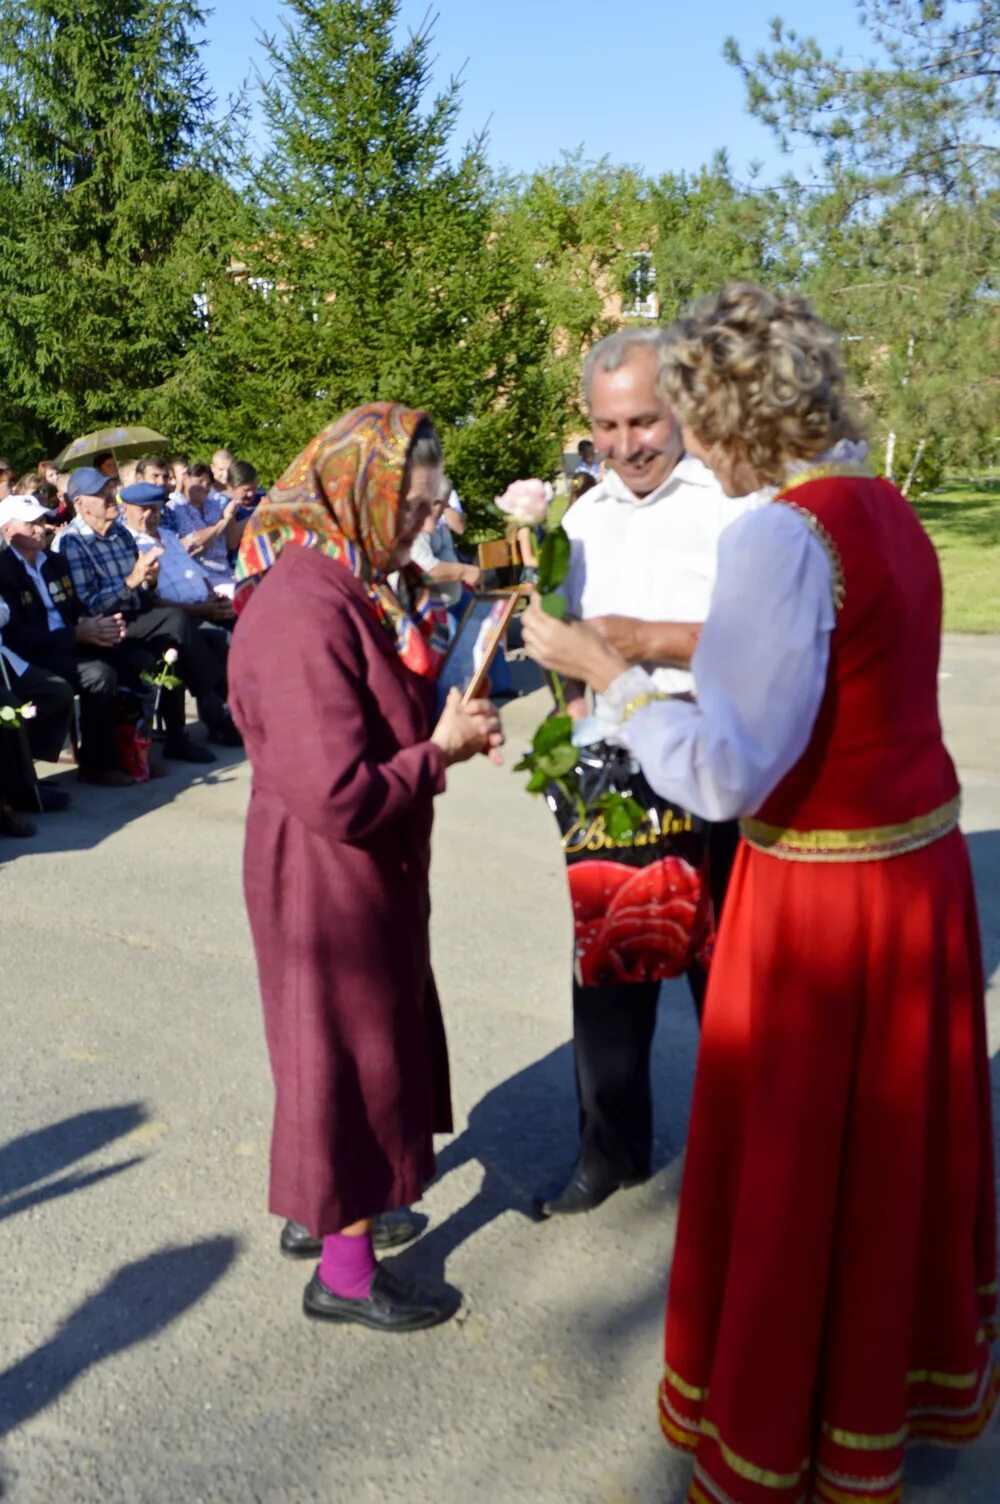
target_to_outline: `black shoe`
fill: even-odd
[[[0,835],[22,838],[34,836],[37,832],[35,825],[18,814],[8,804],[4,803],[0,805]]]
[[[164,745],[163,752],[164,758],[198,764],[207,764],[216,762],[215,754],[188,736],[168,737]]]
[[[376,1215],[372,1220],[372,1242],[374,1250],[381,1252],[405,1245],[419,1236],[427,1226],[427,1217],[408,1208],[404,1208]],[[303,1225],[291,1220],[285,1223],[280,1236],[280,1249],[283,1255],[294,1258],[319,1257],[322,1250],[322,1238],[314,1238]]]
[[[207,739],[214,744],[234,748],[243,747],[243,738],[233,721],[227,717],[225,720],[207,725]]]
[[[402,1333],[431,1327],[447,1320],[457,1312],[459,1301],[453,1292],[432,1293],[399,1278],[379,1264],[367,1299],[360,1300],[337,1296],[326,1288],[315,1273],[304,1291],[303,1308],[306,1315],[314,1318],[360,1324],[374,1330],[389,1333]]]
[[[46,813],[58,812],[67,808],[71,802],[69,793],[63,790],[40,782],[38,786],[38,792],[42,810]]]
[[[535,1216],[541,1221],[553,1216],[586,1213],[598,1207],[619,1189],[633,1187],[644,1182],[648,1177],[643,1175],[622,1179],[611,1177],[594,1178],[578,1165],[574,1169],[568,1182],[550,1189],[534,1198]]]

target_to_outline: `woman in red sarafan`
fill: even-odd
[[[443,646],[419,596],[407,608],[389,582],[442,489],[441,442],[424,414],[391,403],[372,403],[340,418],[309,443],[259,506],[243,538],[236,575],[240,616],[229,661],[230,700],[254,770],[244,858],[245,895],[259,971],[266,1035],[276,1094],[271,1153],[270,1208],[287,1220],[280,1239],[283,1253],[320,1259],[303,1299],[306,1315],[398,1333],[432,1325],[453,1314],[454,1297],[413,1287],[376,1262],[373,1250],[406,1240],[421,1229],[407,1209],[434,1173],[433,1133],[451,1130],[447,1048],[429,952],[429,866],[433,803],[450,764],[495,748],[502,738],[493,708],[479,700],[462,709],[456,690],[435,726],[436,674]]]
[[[712,820],[743,815],[741,844],[714,956],[705,1012],[667,1313],[660,1418],[668,1441],[695,1454],[689,1504],[891,1504],[903,1497],[903,1446],[910,1439],[957,1445],[980,1435],[997,1401],[994,1167],[982,968],[971,870],[958,822],[959,782],[942,740],[937,703],[942,587],[934,549],[899,491],[870,473],[848,403],[836,338],[801,299],[737,282],[697,304],[674,326],[664,382],[691,451],[708,463],[729,495],[773,483],[776,503],[740,518],[722,535],[716,593],[693,664],[698,703],[663,703],[642,669],[630,669],[588,628],[528,613],[524,640],[543,665],[591,681],[614,706],[647,779],[663,795]]]

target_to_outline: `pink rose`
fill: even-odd
[[[179,654],[177,649],[173,647],[168,647],[163,654],[164,661],[166,665],[171,666],[178,661]]]
[[[23,720],[31,720],[36,718],[37,710],[35,704],[30,702],[20,707],[20,713]]]
[[[503,495],[494,499],[499,510],[526,525],[538,525],[544,522],[548,508],[554,498],[552,485],[535,477],[513,481]]]

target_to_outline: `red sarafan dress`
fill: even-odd
[[[942,587],[933,548],[908,505],[891,483],[869,477],[808,473],[790,483],[777,501],[799,510],[831,558],[839,607],[822,706],[807,751],[744,829],[713,963],[696,1082],[667,1317],[660,1418],[668,1440],[697,1454],[689,1504],[888,1504],[901,1498],[903,1449],[908,1438],[960,1444],[982,1432],[998,1395],[990,1348],[996,1312],[994,1171],[980,940],[967,849],[957,826],[959,783],[942,739],[937,702]]]

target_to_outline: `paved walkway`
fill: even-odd
[[[466,1292],[463,1316],[447,1327],[398,1341],[314,1326],[298,1313],[305,1270],[276,1256],[277,1225],[264,1212],[270,1093],[238,874],[247,770],[235,759],[198,778],[183,772],[120,796],[79,788],[72,813],[46,819],[38,841],[2,844],[2,1123],[0,1127],[0,1489],[17,1504],[361,1504],[531,1501],[535,1504],[675,1504],[685,1468],[661,1443],[655,1418],[664,1282],[670,1259],[696,1037],[684,985],[666,988],[656,1049],[658,1176],[579,1221],[538,1227],[525,1215],[533,1186],[572,1158],[574,1109],[568,1043],[567,913],[560,857],[545,808],[523,796],[520,777],[481,764],[456,770],[439,810],[435,874],[435,956],[449,1023],[459,1134],[442,1148],[440,1177],[425,1199],[433,1230],[398,1261],[416,1274],[445,1277]],[[949,738],[963,770],[991,976],[994,1053],[1000,1029],[1000,639],[949,639],[942,687]],[[912,1490],[913,1504],[983,1504],[1000,1498],[1000,1440],[995,1433],[947,1478]],[[507,717],[514,750],[543,710],[541,700],[519,702]]]

